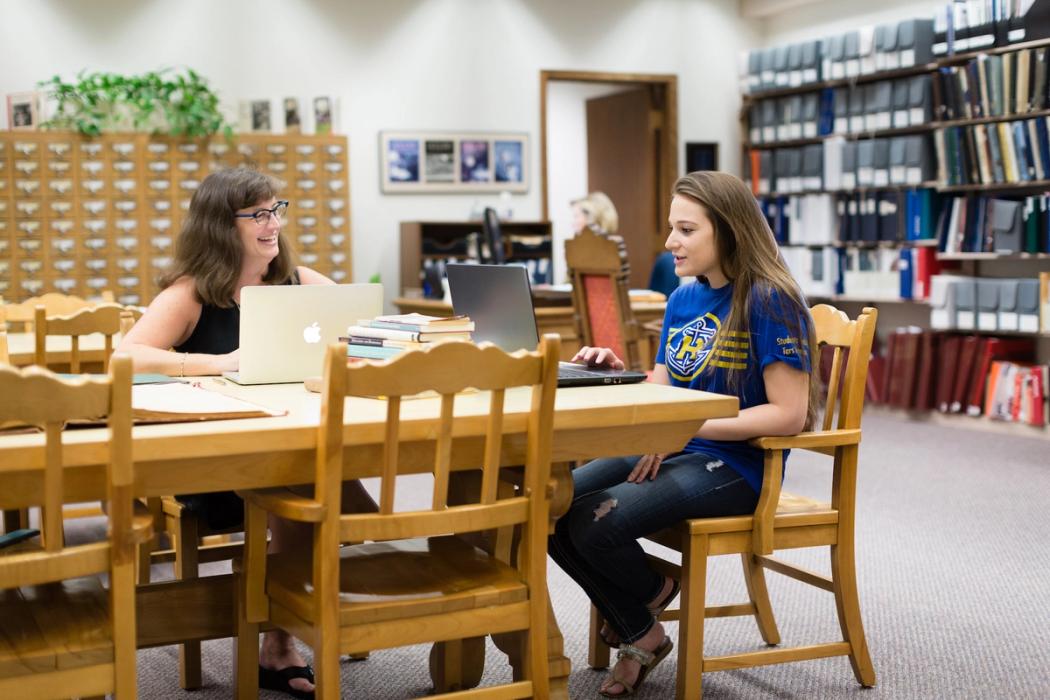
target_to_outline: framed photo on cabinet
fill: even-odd
[[[7,118],[8,128],[12,130],[38,130],[40,119],[40,94],[36,92],[21,92],[7,94]]]
[[[460,192],[527,192],[529,185],[529,137],[526,133],[482,132],[404,132],[385,131],[380,133],[380,159],[383,193]]]

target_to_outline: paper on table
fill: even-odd
[[[227,417],[272,416],[286,415],[287,411],[276,411],[232,397],[187,384],[176,383],[172,384],[153,384],[132,386],[132,407],[136,418],[159,418],[169,416],[173,419],[202,419]]]

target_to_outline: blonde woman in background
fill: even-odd
[[[619,217],[616,209],[610,198],[604,193],[600,191],[595,191],[584,197],[576,199],[571,202],[573,218],[572,222],[574,235],[578,235],[588,228],[600,235],[609,238],[617,243],[622,264],[622,274],[629,277],[630,269],[626,245],[622,237],[618,235]]]

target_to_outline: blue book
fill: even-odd
[[[917,201],[917,190],[905,190],[905,209],[904,213],[905,229],[905,240],[916,240],[917,236],[917,228],[915,224],[915,213]]]
[[[1050,135],[1047,128],[1046,117],[1035,119],[1037,138],[1039,151],[1045,168],[1048,172],[1044,174],[1050,179]]]
[[[1011,125],[1014,142],[1017,155],[1017,168],[1021,181],[1027,181],[1033,179],[1031,172],[1031,159],[1026,130],[1022,122],[1012,122]]]
[[[367,359],[388,359],[404,352],[405,348],[391,347],[380,347],[369,345],[348,344],[347,349],[347,357]]]
[[[905,247],[900,249],[900,259],[898,267],[900,277],[899,292],[901,298],[906,299],[913,299],[914,257],[914,248]]]

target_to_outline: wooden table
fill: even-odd
[[[312,481],[320,396],[306,392],[300,384],[241,387],[215,379],[204,379],[203,385],[267,407],[289,410],[283,417],[142,426],[133,428],[137,495],[146,496],[287,485]],[[566,462],[605,456],[678,450],[705,419],[737,414],[737,398],[651,384],[627,385],[560,389],[556,397],[552,459],[560,464],[555,475],[560,483],[551,514],[563,514],[571,500],[571,483]],[[234,636],[234,605],[232,575],[149,584],[138,588],[138,634],[141,647]],[[0,437],[0,509],[11,509],[38,502],[42,487],[42,435],[9,435]],[[346,411],[344,475],[347,479],[377,476],[387,403],[381,400],[349,399]],[[66,497],[70,503],[104,498],[104,466],[110,452],[104,428],[67,432],[64,450]],[[400,450],[411,471],[430,469],[433,451],[431,439],[439,411],[439,399],[418,399],[403,403],[402,435],[409,443]],[[487,392],[457,396],[456,416],[463,415],[462,436],[455,441],[480,454],[488,409]],[[506,424],[512,434],[503,455],[509,465],[524,462],[524,431],[529,408],[528,389],[508,390]],[[553,697],[565,697],[570,667],[556,623],[551,625],[551,668]]]
[[[7,334],[11,364],[18,367],[27,366],[34,363],[35,339],[34,333],[16,332]],[[104,335],[99,333],[80,336],[81,361],[84,365],[84,371],[100,371],[104,360]],[[47,336],[46,341],[46,361],[50,369],[60,369],[63,365],[68,367],[71,357],[71,338],[67,336]],[[119,344],[121,335],[115,335],[113,341],[114,348]]]
[[[567,303],[546,306],[536,305],[535,312],[538,332],[541,336],[546,333],[556,333],[562,338],[561,351],[563,360],[570,360],[581,345],[574,321],[574,313],[571,300],[566,297]],[[393,300],[400,313],[420,313],[430,315],[447,316],[452,314],[451,304],[445,301],[429,299],[400,297]],[[650,321],[663,319],[666,302],[632,298],[631,307],[637,322],[640,326]],[[652,363],[648,350],[648,345],[644,341],[640,343],[643,367],[650,368]]]

